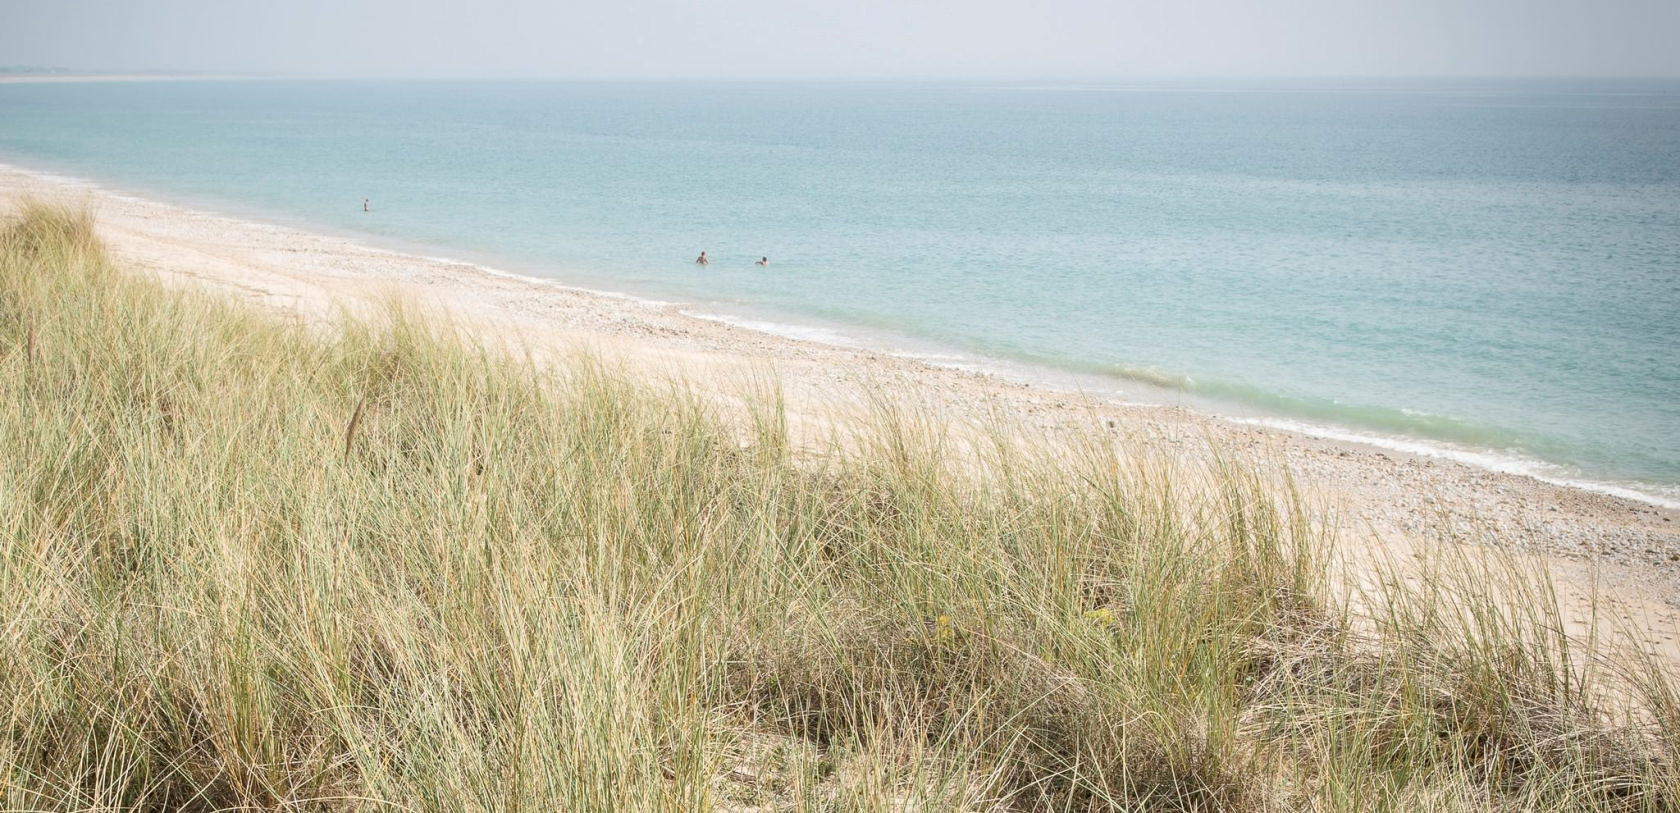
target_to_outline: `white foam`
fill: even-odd
[[[667,301],[615,291],[590,288],[566,283],[557,279],[510,271],[471,261],[445,256],[421,254],[402,250],[367,245],[346,239],[345,244],[366,252],[407,259],[418,259],[433,263],[466,269],[485,275],[558,290],[577,292],[599,297],[632,303],[652,309],[667,307],[673,303]]]
[[[888,352],[892,357],[915,361],[931,367],[987,375],[1002,375],[1004,371],[1003,366],[967,355],[950,353],[903,351]]]
[[[1449,460],[1493,472],[1523,476],[1554,485],[1632,500],[1670,509],[1680,509],[1680,499],[1620,484],[1572,476],[1560,466],[1513,454],[1469,449],[1444,443],[1389,436],[1282,418],[1266,418],[1215,416],[1233,423],[1271,428],[1334,441],[1372,446],[1421,457]]]
[[[50,172],[21,168],[10,164],[0,163],[1,169],[56,184],[98,190],[102,188],[93,181],[83,178]],[[130,200],[139,200],[134,198],[123,198]],[[124,197],[117,195],[112,195],[116,197]]]
[[[847,348],[857,348],[862,346],[851,337],[834,330],[819,327],[750,319],[689,310],[679,310],[681,314],[688,317],[727,325],[779,337]]]

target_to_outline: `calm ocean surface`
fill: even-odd
[[[689,303],[690,310],[925,354],[950,363],[1042,371],[1096,391],[1181,400],[1216,412],[1271,418],[1470,453],[1553,478],[1601,481],[1680,501],[1680,82],[1227,83],[1060,86],[953,84],[744,84],[209,81],[0,85],[0,161],[233,214],[348,233],[573,284]],[[714,259],[704,271],[691,263],[701,249]]]

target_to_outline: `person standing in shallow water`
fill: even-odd
[[[695,262],[696,264],[704,266],[710,263],[705,251],[701,251]]]
[[[363,205],[364,212],[370,211],[370,201],[368,198],[364,198]]]

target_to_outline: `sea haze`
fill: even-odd
[[[950,359],[1076,373],[1085,380],[1162,385],[1212,410],[1256,414],[1491,454],[1557,477],[1606,481],[1680,499],[1680,83],[1655,81],[1470,81],[1038,85],[271,81],[0,84],[0,160],[228,212],[409,244],[576,284],[683,302],[691,310],[846,333],[854,340],[932,349]],[[703,270],[691,262],[704,249],[714,261]]]

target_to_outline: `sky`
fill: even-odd
[[[0,0],[0,66],[46,66],[82,71],[242,73],[339,76],[808,79],[819,78],[1045,78],[1365,76],[1680,76],[1680,0],[917,0],[261,0]]]

